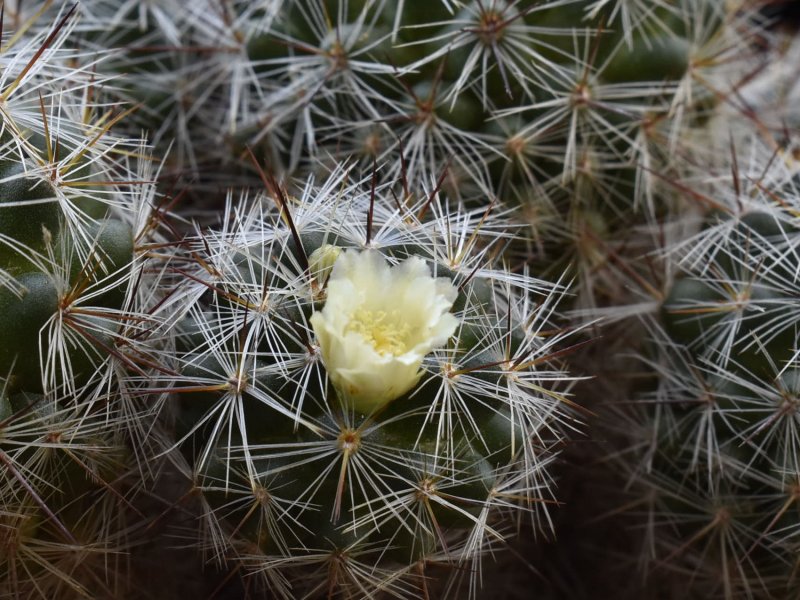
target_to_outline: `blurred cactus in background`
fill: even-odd
[[[798,594],[800,392],[798,373],[798,46],[770,3],[741,0],[217,0],[81,1],[74,4],[40,1],[3,3],[0,90],[0,380],[0,598],[215,597],[348,598],[531,597],[531,583],[514,583],[506,572],[528,564],[539,597],[790,598]],[[150,575],[154,570],[171,581],[160,590]]]
[[[128,374],[150,372],[144,340],[151,321],[148,307],[153,300],[142,257],[146,246],[157,239],[157,221],[150,220],[155,190],[149,156],[142,141],[117,136],[112,127],[125,113],[125,107],[97,102],[96,91],[105,81],[94,58],[78,66],[84,57],[65,45],[74,28],[71,10],[64,8],[39,32],[32,23],[23,23],[14,35],[5,33],[0,59],[3,65],[0,177],[0,329],[4,338],[0,359],[0,462],[3,468],[0,483],[0,594],[4,597],[111,597],[127,590],[128,552],[147,523],[137,519],[133,499],[142,486],[151,456],[145,450],[155,414],[151,406],[141,402]]]

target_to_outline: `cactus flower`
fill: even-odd
[[[446,279],[432,277],[429,267],[419,257],[411,257],[396,266],[390,266],[380,253],[373,251],[345,251],[336,260],[328,284],[327,299],[323,309],[312,315],[311,321],[330,380],[345,403],[359,411],[368,414],[409,391],[420,380],[422,360],[432,349],[444,345],[456,329],[458,321],[450,311],[458,290]]]

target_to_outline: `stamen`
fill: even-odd
[[[355,331],[371,344],[379,354],[384,355],[388,354],[399,355],[407,351],[411,329],[408,323],[402,322],[397,310],[387,311],[371,311],[361,308],[356,310],[345,331]]]

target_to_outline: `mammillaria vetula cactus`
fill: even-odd
[[[440,0],[228,0],[123,2],[83,0],[74,6],[47,1],[4,2],[0,86],[0,349],[3,548],[0,593],[10,597],[123,597],[130,590],[158,595],[126,572],[139,543],[170,545],[162,530],[244,580],[252,595],[374,597],[478,596],[487,556],[530,522],[536,535],[557,529],[553,504],[566,502],[570,519],[591,502],[559,494],[583,475],[554,463],[576,422],[571,356],[599,383],[575,401],[591,409],[614,402],[616,421],[602,425],[586,410],[593,434],[620,446],[575,461],[615,465],[636,497],[620,507],[647,508],[643,552],[628,551],[653,585],[731,598],[792,595],[796,560],[796,153],[792,47],[753,2],[698,0]],[[602,340],[585,346],[575,330],[589,326]],[[609,512],[637,528],[638,515],[613,507]],[[183,474],[190,485],[185,497],[171,497]],[[613,383],[604,363],[624,364]],[[152,142],[159,159],[153,162],[140,136]],[[762,77],[775,56],[779,76]],[[689,568],[692,580],[665,575]],[[543,569],[543,579],[571,579]]]
[[[90,65],[77,69],[78,53],[63,47],[72,26],[70,10],[64,9],[49,30],[4,38],[2,52],[2,115],[0,164],[0,390],[0,596],[17,598],[36,597],[64,598],[114,594],[126,588],[127,560],[125,556],[145,522],[128,522],[132,493],[142,485],[127,474],[148,468],[131,447],[144,442],[154,411],[139,401],[128,381],[130,372],[148,370],[140,338],[148,326],[149,279],[144,273],[140,252],[153,237],[150,218],[154,188],[143,143],[119,137],[109,130],[126,108],[96,103],[92,93],[102,82]]]
[[[183,278],[172,298],[181,297],[176,360],[183,374],[173,389],[180,394],[179,445],[206,507],[203,543],[220,558],[239,562],[262,576],[271,591],[290,597],[330,590],[349,598],[389,591],[419,594],[426,587],[425,564],[442,563],[456,567],[451,585],[475,589],[480,557],[503,540],[522,515],[532,515],[539,529],[549,530],[548,504],[554,501],[549,468],[575,415],[567,394],[572,378],[561,370],[559,349],[568,333],[559,326],[555,305],[563,290],[523,273],[516,275],[497,263],[497,250],[510,236],[502,219],[484,208],[453,210],[436,190],[421,187],[400,206],[391,200],[394,186],[355,180],[344,165],[320,186],[308,185],[297,199],[276,188],[227,208],[223,229],[202,230],[190,244],[177,272]]]

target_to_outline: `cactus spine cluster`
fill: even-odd
[[[136,570],[137,547],[177,542],[249,597],[478,597],[488,559],[520,532],[558,544],[559,504],[587,506],[556,489],[579,476],[559,455],[587,430],[606,443],[590,458],[616,492],[604,501],[632,541],[624,568],[638,564],[635,598],[657,588],[677,597],[782,598],[798,595],[798,281],[797,91],[789,67],[798,53],[756,3],[706,0],[255,0],[147,1],[83,0],[73,6],[50,1],[3,3],[0,92],[0,598],[134,597],[144,592]]]

